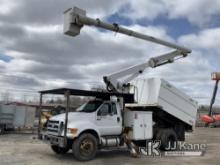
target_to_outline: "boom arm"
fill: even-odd
[[[182,57],[186,57],[187,55],[180,53],[182,52],[177,50],[163,55],[152,58],[151,58],[146,62],[142,64],[137,65],[123,70],[104,77],[104,82],[106,83],[108,91],[121,92],[128,92],[130,84],[129,83],[132,79],[136,78],[138,75],[142,74],[145,69],[150,67],[153,68],[170,63],[174,62],[174,60],[176,60]],[[120,80],[121,78],[121,82]]]
[[[69,9],[64,12],[64,32],[66,35],[73,36],[73,37],[79,35],[81,29],[84,25],[93,26],[120,33],[137,38],[155,43],[175,49],[176,50],[172,52],[167,54],[152,58],[148,61],[145,63],[137,65],[132,67],[104,77],[104,82],[106,83],[108,91],[121,92],[128,92],[129,88],[129,86],[128,82],[135,78],[136,77],[140,74],[147,68],[149,67],[154,68],[164,64],[171,63],[178,58],[178,56],[182,57],[186,57],[191,51],[190,49],[183,47],[173,43],[168,42],[158,38],[148,35],[133,31],[129,29],[122,27],[115,23],[111,24],[103,22],[99,19],[94,19],[86,16],[86,11],[83,10],[76,7],[74,7]],[[124,80],[119,80],[122,79]]]
[[[84,25],[93,26],[99,27],[104,29],[120,33],[137,38],[148,41],[152,42],[165,46],[179,50],[183,53],[186,54],[191,53],[191,50],[189,49],[167,41],[148,35],[133,31],[129,29],[122,27],[115,23],[111,24],[103,22],[99,19],[94,19],[86,16],[86,11],[83,10],[76,7],[75,7],[67,9],[64,13],[64,34],[75,37],[76,36],[80,34],[80,31],[81,29]]]

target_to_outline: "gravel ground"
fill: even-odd
[[[171,157],[149,158],[145,157],[139,158],[131,158],[129,152],[125,151],[103,151],[98,153],[96,159],[88,162],[80,162],[76,161],[72,155],[71,151],[64,155],[57,155],[53,153],[48,145],[41,142],[36,139],[32,139],[37,135],[23,134],[9,134],[0,136],[0,165],[59,165],[78,164],[99,165],[106,164],[104,165],[117,164],[122,164],[126,165],[135,164],[168,164],[166,165],[175,164],[183,165],[188,164],[198,164],[203,165],[210,164],[219,165],[220,159],[220,128],[197,128],[192,134],[188,134],[186,140],[187,142],[198,143],[207,143],[207,150],[204,156],[200,157]]]

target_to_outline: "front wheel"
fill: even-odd
[[[56,145],[52,145],[51,148],[56,154],[64,154],[68,152],[69,150],[69,148],[68,147],[62,148]]]
[[[97,138],[91,134],[87,133],[85,133],[81,135],[73,142],[72,151],[73,149],[73,153],[76,159],[80,161],[85,161],[92,160],[96,155],[97,150],[98,146]]]

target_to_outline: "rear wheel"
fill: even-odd
[[[63,148],[56,145],[52,145],[51,148],[56,154],[64,154],[68,152],[69,150],[69,148],[67,147]]]
[[[73,142],[73,148],[72,146],[73,153],[76,159],[82,161],[87,161],[93,159],[96,155],[97,150],[98,146],[97,138],[91,134],[87,133],[85,133],[81,135]]]
[[[160,130],[159,130],[157,134],[156,139],[161,141],[161,146],[159,147],[163,150],[170,150],[175,149],[175,148],[177,144],[177,136],[174,130],[172,129],[162,129]]]

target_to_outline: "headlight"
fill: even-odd
[[[68,128],[68,133],[75,135],[77,133],[78,129],[76,128]]]

